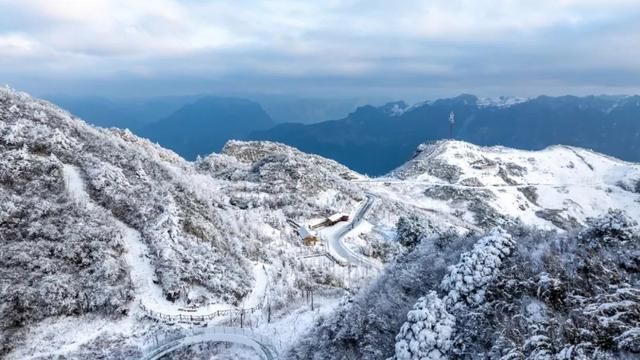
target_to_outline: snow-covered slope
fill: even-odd
[[[416,206],[456,216],[480,226],[487,226],[519,220],[526,224],[547,228],[567,229],[583,224],[586,218],[604,214],[610,208],[623,209],[634,219],[640,219],[640,164],[629,163],[587,150],[565,146],[553,146],[540,151],[525,151],[499,147],[481,147],[458,141],[444,141],[433,144],[421,146],[413,159],[394,171],[386,178],[377,179],[372,184],[374,191]]]
[[[301,223],[341,211],[352,212],[364,198],[364,191],[347,179],[359,176],[335,162],[305,154],[281,144],[230,142],[223,154],[215,154],[195,162],[188,162],[173,153],[123,130],[94,128],[49,103],[9,89],[0,89],[0,265],[0,356],[12,350],[11,358],[25,358],[41,352],[40,345],[55,344],[69,350],[68,357],[88,357],[101,339],[111,339],[100,345],[101,351],[138,348],[152,321],[140,317],[143,313],[138,302],[146,309],[166,315],[208,315],[220,309],[236,309],[263,306],[267,298],[272,312],[283,311],[301,297],[304,287],[317,289],[318,294],[340,290],[342,286],[331,268],[303,267],[299,254],[307,251],[287,219]],[[76,328],[89,327],[103,316],[112,317],[114,327],[106,326],[92,336],[75,336]],[[131,331],[124,339],[115,324],[125,318]],[[64,325],[50,332],[38,324],[52,321]]]
[[[267,335],[283,351],[294,345],[291,336],[299,336],[338,306],[343,306],[329,329],[342,328],[341,316],[352,317],[355,325],[364,318],[340,300],[346,293],[355,294],[373,278],[383,275],[356,298],[366,313],[369,303],[389,302],[384,314],[366,320],[387,328],[374,334],[389,334],[385,345],[394,340],[407,311],[441,279],[445,270],[473,239],[494,225],[504,225],[507,232],[520,222],[545,228],[570,230],[587,222],[586,218],[608,213],[609,208],[624,210],[632,219],[640,218],[640,167],[582,149],[558,146],[535,152],[479,147],[454,140],[421,146],[415,157],[387,177],[371,179],[334,162],[278,143],[229,141],[221,152],[191,162],[127,131],[95,128],[48,103],[8,89],[0,89],[0,344],[0,356],[15,359],[47,357],[92,358],[104,353],[109,358],[137,358],[148,350],[148,340],[187,334],[197,321],[212,326],[250,324],[258,336]],[[305,247],[295,227],[317,224],[334,214],[350,214],[351,220],[315,231],[319,243]],[[337,334],[346,347],[360,333]],[[399,296],[391,302],[375,295],[378,290]],[[380,354],[376,347],[368,344],[367,354]],[[309,349],[324,348],[328,345],[315,342]],[[395,241],[408,233],[412,241]],[[390,262],[392,270],[378,268]],[[335,338],[321,336],[332,344]],[[232,315],[221,318],[219,311]]]
[[[485,148],[458,141],[444,141],[420,147],[414,158],[384,178],[356,180],[381,202],[401,204],[423,218],[401,217],[395,229],[400,243],[408,245],[373,283],[341,305],[334,313],[301,339],[289,355],[292,359],[324,358],[393,359],[467,359],[472,358],[511,359],[585,359],[636,358],[640,352],[638,324],[640,257],[640,229],[637,225],[640,213],[640,165],[621,161],[582,149],[558,146],[539,151],[522,151],[498,147]],[[377,225],[385,220],[375,217],[368,219]],[[387,219],[394,215],[378,210]]]

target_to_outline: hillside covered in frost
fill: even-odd
[[[468,358],[519,359],[625,358],[640,353],[639,305],[640,243],[640,166],[577,148],[558,146],[535,152],[479,147],[464,142],[450,141],[422,145],[411,160],[383,178],[369,178],[333,161],[270,141],[228,141],[222,150],[191,162],[125,130],[95,128],[52,104],[3,87],[0,96],[0,357],[9,359],[92,358],[138,359],[167,338],[226,326],[251,330],[284,359],[395,359]],[[173,354],[178,357],[255,356],[250,348],[212,344],[182,347]]]
[[[403,202],[433,211],[443,212],[484,228],[518,222],[546,229],[570,230],[585,225],[585,219],[606,213],[609,208],[623,209],[636,219],[640,216],[640,164],[626,162],[587,150],[565,146],[553,146],[540,151],[525,151],[499,147],[482,147],[459,141],[442,141],[435,143],[421,145],[411,160],[371,185],[382,194],[388,194]]]
[[[385,359],[393,357],[397,359],[613,359],[638,357],[638,314],[640,282],[640,237],[640,165],[622,161],[579,148],[556,146],[538,152],[522,151],[499,147],[485,148],[457,141],[421,145],[411,160],[385,177],[361,180],[370,192],[381,198],[411,206],[426,218],[401,217],[395,227],[397,239],[404,248],[379,277],[359,293],[345,299],[332,316],[324,317],[288,354],[290,359]],[[450,228],[444,231],[433,228],[438,222],[450,224]]]
[[[345,299],[333,315],[325,318],[289,354],[290,359],[343,359],[347,358],[412,360],[416,359],[634,359],[640,356],[640,227],[622,211],[614,210],[600,217],[588,219],[588,225],[578,231],[561,233],[524,228],[492,231],[486,235],[458,238],[424,237],[414,250],[401,256],[374,282],[355,297]]]
[[[19,344],[27,355],[31,350],[30,331],[49,321],[68,323],[69,327],[47,336],[60,337],[73,328],[85,326],[81,315],[98,316],[108,322],[126,318],[141,319],[134,298],[149,295],[139,291],[133,282],[140,261],[149,263],[151,287],[158,287],[162,298],[156,301],[172,308],[213,304],[214,308],[238,307],[249,298],[257,285],[254,264],[264,264],[268,272],[273,310],[280,308],[302,293],[305,284],[318,284],[319,291],[342,288],[331,274],[304,269],[296,253],[305,250],[287,218],[301,223],[342,211],[350,212],[365,198],[362,189],[345,179],[359,175],[338,164],[279,144],[230,142],[222,154],[214,154],[194,162],[187,162],[172,152],[122,130],[94,128],[51,104],[8,89],[0,89],[0,238],[0,288],[0,354],[7,354]],[[137,346],[137,336],[145,336],[143,330],[130,338],[114,340],[104,347]],[[133,235],[139,236],[140,260],[127,261]],[[88,344],[98,339],[83,339]]]

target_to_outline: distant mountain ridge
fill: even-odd
[[[241,98],[259,103],[263,108],[276,123],[292,122],[309,124],[334,119],[343,118],[359,106],[371,103],[381,104],[388,100],[373,98],[337,98],[303,97],[280,95],[250,94],[236,94],[218,95],[202,93],[189,95],[159,96],[140,98],[115,98],[92,95],[88,96],[74,96],[55,94],[45,95],[44,98],[66,109],[75,115],[94,125],[109,127],[128,128],[134,130],[167,117],[184,106],[192,103],[202,98],[212,96]]]
[[[224,144],[230,139],[243,139],[252,131],[266,129],[276,124],[258,103],[246,99],[215,97],[210,96],[199,99],[193,103],[184,106],[166,118],[148,125],[139,131],[139,134],[159,143],[163,146],[172,149],[187,159],[194,160],[198,155],[205,156],[213,152],[219,152]]]
[[[195,101],[202,96],[197,95],[185,96],[165,96],[142,99],[114,99],[97,96],[76,97],[51,95],[45,97],[49,100],[94,125],[105,127],[115,127],[126,129],[137,130],[146,125],[167,117],[184,106]]]
[[[215,151],[220,151],[225,141],[235,139],[244,139],[251,131],[269,128],[280,122],[312,123],[334,118],[341,118],[357,108],[365,100],[345,99],[304,98],[284,96],[254,95],[243,97],[232,97],[197,94],[182,96],[164,96],[144,98],[128,98],[122,99],[97,96],[76,96],[51,95],[46,98],[67,109],[76,116],[98,126],[128,129],[139,135],[149,138],[191,160],[198,155],[205,156]]]
[[[381,107],[365,106],[359,108],[344,119],[308,125],[294,124],[281,124],[269,130],[251,133],[250,139],[278,141],[294,146],[302,150],[334,159],[357,171],[373,175],[382,175],[408,160],[416,147],[423,142],[449,138],[449,114],[454,111],[455,117],[454,138],[482,145],[499,145],[530,150],[539,150],[550,145],[563,144],[588,148],[629,161],[640,161],[640,96],[588,96],[584,97],[566,96],[557,97],[541,96],[532,99],[502,98],[491,101],[466,94],[457,97],[426,102],[410,107],[402,103],[393,103]]]

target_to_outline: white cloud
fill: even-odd
[[[22,34],[16,33],[7,33],[5,34],[0,34],[0,54],[3,54],[3,56],[12,57],[23,57],[32,55],[38,46],[34,41],[27,36]]]
[[[237,74],[251,74],[276,78],[315,78],[319,76],[361,78],[364,85],[369,81],[388,81],[390,88],[414,76],[416,83],[434,75],[440,81],[449,77],[451,85],[462,86],[470,75],[480,73],[526,77],[561,73],[573,65],[583,71],[608,69],[640,72],[638,41],[640,34],[640,4],[637,0],[414,0],[391,2],[385,0],[309,1],[269,0],[206,1],[202,0],[0,0],[0,65],[0,78],[49,77],[99,78],[137,76],[151,79],[167,73],[220,78]]]
[[[172,55],[205,49],[210,49],[242,43],[245,39],[234,35],[231,30],[213,23],[200,22],[190,7],[176,1],[166,0],[139,0],[133,1],[111,0],[25,0],[10,4],[6,2],[0,5],[40,25],[32,28],[32,34],[53,51],[85,54],[91,56],[138,56],[142,55],[155,56]]]

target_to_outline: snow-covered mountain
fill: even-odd
[[[449,115],[455,113],[453,136],[458,139],[484,146],[499,145],[528,150],[540,150],[552,145],[561,144],[594,149],[599,152],[629,161],[640,162],[640,96],[563,96],[557,97],[541,96],[529,99],[506,97],[491,99],[480,99],[474,95],[465,94],[455,97],[421,102],[411,106],[398,102],[379,107],[363,106],[342,119],[307,125],[297,124],[280,124],[268,130],[258,131],[251,135],[251,139],[277,141],[294,146],[305,152],[315,153],[338,161],[359,172],[381,176],[407,161],[417,146],[424,142],[451,138]]]
[[[45,338],[79,357],[88,356],[73,345],[78,339],[69,338],[68,332],[83,327],[92,329],[82,341],[90,347],[103,336],[113,342],[103,345],[106,349],[136,347],[146,334],[145,325],[129,324],[131,336],[121,340],[119,331],[104,327],[102,316],[118,319],[135,319],[142,315],[138,301],[153,311],[171,314],[185,307],[199,306],[197,314],[244,307],[256,290],[263,263],[269,274],[272,310],[276,311],[301,294],[300,284],[313,284],[320,278],[328,290],[335,288],[332,274],[322,270],[297,269],[302,264],[298,253],[307,251],[287,219],[301,223],[338,212],[351,212],[364,198],[364,192],[345,178],[356,176],[339,164],[277,144],[230,142],[222,154],[214,154],[195,163],[185,161],[174,153],[124,131],[92,127],[51,104],[8,89],[0,89],[0,147],[2,154],[0,165],[0,211],[2,243],[0,311],[3,355],[21,343],[24,347],[10,354],[10,358],[23,358],[41,351],[35,347]],[[51,323],[66,324],[65,328],[51,327]],[[149,276],[140,280],[140,272]]]
[[[464,142],[450,141],[420,146],[414,158],[384,178],[369,178],[336,162],[277,143],[229,141],[221,152],[191,162],[127,131],[96,128],[49,103],[9,89],[0,91],[0,356],[15,359],[59,357],[77,359],[102,357],[119,359],[158,358],[163,350],[184,357],[228,356],[298,358],[339,358],[350,356],[370,359],[392,357],[398,335],[398,358],[413,354],[408,322],[423,324],[422,314],[434,312],[452,330],[437,349],[444,355],[458,351],[460,338],[479,349],[459,327],[469,309],[483,309],[486,294],[490,302],[508,294],[491,292],[491,286],[501,281],[502,264],[511,262],[514,254],[523,259],[540,238],[529,234],[544,230],[546,248],[529,252],[540,255],[557,245],[586,262],[590,259],[573,236],[578,232],[592,243],[604,238],[619,253],[629,250],[631,255],[609,265],[617,273],[615,281],[598,275],[598,283],[637,288],[634,224],[640,217],[640,166],[576,148],[557,146],[536,152],[478,147]],[[485,257],[493,262],[477,285],[460,288],[456,280]],[[237,344],[230,348],[196,343],[228,341]],[[610,334],[629,330],[627,319]],[[541,273],[540,268],[519,268],[520,273]],[[570,250],[561,247],[560,235],[569,240]],[[604,215],[617,221],[593,221]],[[594,290],[586,298],[605,295]],[[558,270],[545,263],[546,273]],[[459,271],[447,268],[460,262]],[[629,334],[623,344],[634,342]]]
[[[493,98],[479,98],[477,101],[477,105],[481,107],[494,107],[503,108],[513,106],[525,102],[529,100],[528,98],[511,96],[501,96]]]
[[[420,146],[413,159],[384,178],[359,180],[382,201],[394,201],[413,207],[415,214],[425,217],[401,217],[396,229],[398,241],[406,247],[375,281],[355,295],[344,300],[331,316],[325,317],[288,352],[291,359],[341,359],[345,358],[406,360],[431,359],[636,359],[640,357],[640,194],[640,165],[626,162],[579,148],[556,146],[533,152],[498,147],[484,148],[457,140]],[[434,230],[435,225],[443,222],[457,232]]]
[[[419,207],[447,213],[479,226],[489,226],[515,220],[545,229],[558,228],[566,230],[583,225],[586,218],[601,215],[611,208],[623,209],[636,219],[640,217],[640,164],[626,162],[587,150],[565,146],[553,146],[540,151],[527,151],[498,147],[480,147],[460,141],[445,141],[421,145],[412,159],[385,178],[376,179],[378,191]]]
[[[383,202],[395,202],[414,209],[414,216],[401,216],[396,228],[398,240],[405,248],[376,280],[357,294],[344,300],[330,317],[326,317],[297,343],[288,354],[291,359],[323,358],[394,359],[634,359],[640,357],[640,311],[640,164],[629,163],[583,149],[556,145],[541,151],[524,151],[498,147],[480,147],[460,141],[444,141],[420,146],[412,159],[385,177],[357,180]]]

